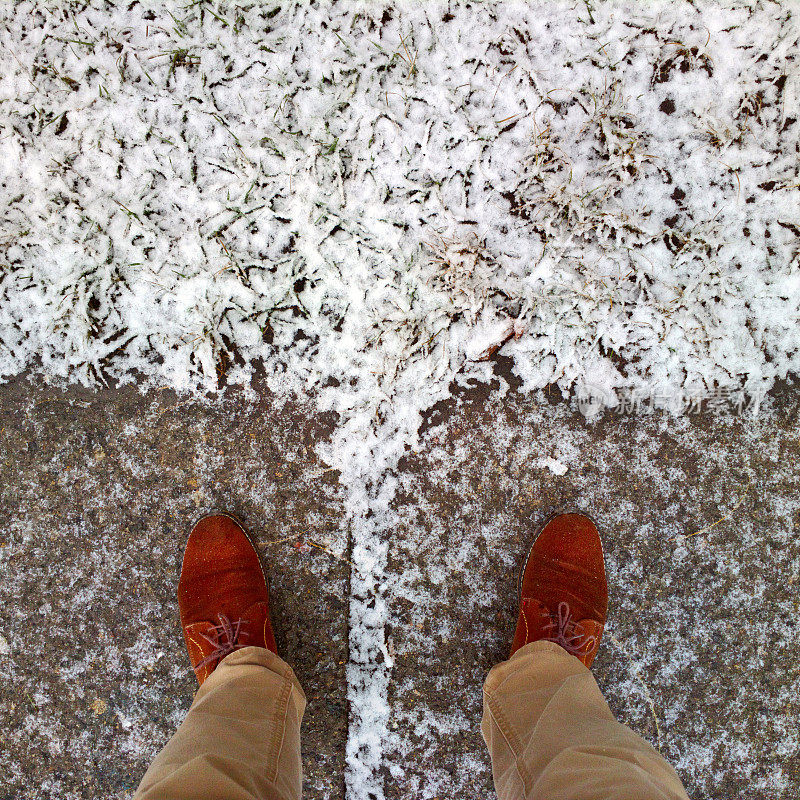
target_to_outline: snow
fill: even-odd
[[[354,539],[349,674],[351,711],[348,791],[353,800],[380,795],[392,658],[385,638],[387,547],[398,461],[419,446],[421,413],[449,395],[451,384],[487,379],[494,351],[510,358],[524,393],[553,384],[576,399],[583,414],[646,405],[684,411],[704,401],[755,407],[775,382],[800,371],[800,128],[796,114],[800,25],[794,9],[778,3],[461,3],[227,5],[89,4],[20,2],[0,8],[0,201],[4,216],[0,281],[0,376],[7,378],[33,367],[46,376],[99,385],[111,380],[200,392],[248,382],[259,368],[277,396],[312,398],[318,409],[340,415],[335,437],[318,451],[348,489],[347,518]],[[562,443],[557,453],[537,454],[538,466],[560,477],[581,458]]]
[[[703,394],[719,386],[759,392],[798,368],[797,125],[786,105],[795,90],[798,23],[791,10],[776,4],[699,7],[561,4],[492,4],[477,16],[468,5],[312,9],[290,3],[272,10],[201,7],[166,15],[158,6],[41,8],[21,2],[3,10],[2,197],[6,213],[0,373],[12,376],[41,358],[44,371],[89,382],[140,375],[177,387],[216,386],[222,369],[228,382],[247,382],[254,362],[262,359],[276,389],[321,393],[324,403],[353,415],[422,392],[418,406],[434,402],[451,375],[502,343],[529,390],[554,382],[565,390],[615,392],[655,387]]]
[[[545,458],[536,460],[537,467],[538,466],[549,469],[554,474],[559,476],[564,475],[569,468],[559,460],[552,458]]]

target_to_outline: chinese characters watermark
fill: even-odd
[[[746,391],[741,387],[727,386],[719,386],[704,394],[677,389],[670,390],[657,388],[640,390],[619,389],[614,391],[586,385],[578,393],[576,399],[579,410],[586,416],[592,416],[606,408],[615,413],[625,415],[665,410],[678,414],[693,414],[705,412],[731,412],[736,415],[741,415],[747,412],[756,413],[767,392],[763,390]]]

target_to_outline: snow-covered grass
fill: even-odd
[[[20,2],[0,8],[0,205],[0,377],[30,368],[100,386],[110,379],[186,389],[213,389],[247,382],[258,368],[278,395],[311,395],[320,409],[339,412],[339,428],[323,454],[350,489],[355,598],[351,607],[352,797],[377,793],[388,676],[381,585],[387,559],[381,529],[395,489],[391,470],[417,438],[421,412],[446,396],[451,381],[486,377],[486,357],[502,346],[527,392],[552,384],[579,397],[589,395],[588,412],[638,396],[659,396],[664,404],[717,392],[755,399],[782,377],[800,372],[800,125],[797,120],[799,23],[794,7],[771,2],[545,3],[135,3]]]
[[[651,387],[704,393],[719,385],[759,390],[798,368],[798,227],[797,20],[791,8],[773,4],[720,6],[584,4],[316,4],[134,3],[127,9],[91,3],[22,3],[2,10],[2,199],[4,212],[0,373],[10,376],[41,360],[45,372],[93,382],[142,374],[178,387],[246,382],[259,359],[277,388],[320,391],[339,411],[364,410],[413,392],[432,396],[456,371],[513,336],[506,349],[529,389],[555,382],[565,390],[589,386],[606,391]]]

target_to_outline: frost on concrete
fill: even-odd
[[[185,540],[196,518],[216,507],[230,510],[242,517],[265,560],[277,645],[307,691],[308,706],[303,731],[305,797],[317,800],[341,800],[347,736],[348,568],[345,558],[347,534],[340,530],[344,489],[318,461],[309,445],[329,434],[309,412],[290,404],[277,411],[270,403],[213,402],[158,392],[143,396],[133,389],[95,394],[78,388],[36,388],[19,381],[0,388],[0,632],[8,645],[6,654],[0,641],[0,797],[4,800],[127,800],[152,759],[170,738],[187,711],[197,684],[187,657],[178,617],[176,587]]]
[[[643,395],[679,409],[713,391],[748,404],[800,364],[799,334],[798,21],[794,7],[777,3],[343,3],[43,4],[20,2],[0,9],[0,206],[3,210],[0,273],[0,376],[12,376],[29,367],[96,386],[111,379],[184,389],[248,383],[256,369],[281,396],[313,394],[319,409],[339,412],[340,425],[322,456],[342,473],[354,543],[351,618],[351,767],[353,792],[382,792],[377,776],[387,712],[384,688],[391,659],[383,633],[387,510],[396,487],[390,472],[417,438],[421,412],[447,395],[451,381],[486,377],[486,357],[501,347],[528,392],[552,384],[585,400],[587,414]]]
[[[800,475],[796,467],[800,446],[797,412],[777,414],[767,408],[760,420],[663,416],[609,417],[594,426],[540,394],[532,398],[472,399],[427,431],[420,451],[404,458],[394,502],[391,552],[387,566],[388,648],[393,660],[385,757],[388,798],[493,798],[490,767],[479,731],[482,683],[490,667],[507,656],[516,621],[516,573],[539,524],[554,511],[578,508],[594,516],[603,535],[610,596],[609,619],[593,672],[616,717],[645,737],[673,763],[692,798],[795,798],[800,785],[799,678],[796,667],[797,583],[800,578]],[[555,455],[570,468],[561,476],[541,466],[542,454]]]

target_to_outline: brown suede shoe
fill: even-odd
[[[520,573],[519,581],[520,613],[511,651],[512,656],[520,647],[535,641],[544,640],[555,642],[589,667],[596,656],[607,615],[608,599],[602,544],[597,528],[590,518],[582,514],[570,513],[553,516],[545,523],[535,540]]]
[[[184,555],[178,590],[178,597],[182,627],[192,666],[201,685],[226,655],[247,646],[262,647],[277,652],[269,614],[267,582],[257,553],[242,525],[233,517],[226,514],[214,514],[201,518],[190,534]]]

